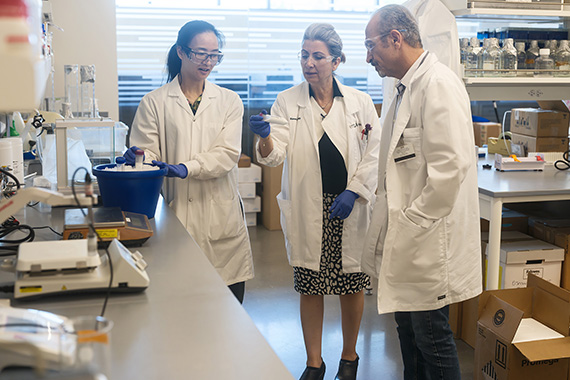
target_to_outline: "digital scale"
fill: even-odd
[[[93,209],[94,225],[95,229],[100,238],[98,244],[103,246],[108,245],[113,239],[117,239],[124,245],[129,247],[136,246],[140,246],[154,234],[146,215],[130,212],[123,211],[117,207],[99,207]],[[65,210],[65,217],[63,237],[64,240],[86,239],[88,234],[88,222],[87,209],[83,209],[85,216],[79,208]]]

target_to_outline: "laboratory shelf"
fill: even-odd
[[[515,77],[511,78],[464,78],[465,85],[471,101],[494,100],[551,100],[568,99],[570,91],[570,78],[557,77],[549,78],[534,78]]]
[[[493,8],[470,8],[466,9],[460,9],[450,10],[457,17],[467,16],[471,18],[499,19],[503,19],[506,17],[511,19],[515,16],[524,17],[525,20],[543,22],[548,21],[552,22],[553,18],[570,18],[570,10],[556,10],[534,9],[515,9]]]

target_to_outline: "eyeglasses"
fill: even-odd
[[[218,65],[222,62],[224,54],[220,53],[213,53],[197,52],[186,46],[181,46],[182,49],[191,61],[197,64],[203,64],[209,59],[215,64],[213,65]]]
[[[371,38],[365,40],[364,43],[365,46],[368,51],[372,51],[376,45],[377,44],[376,40],[381,39],[387,36],[391,33],[392,30],[395,30],[402,33],[403,32],[407,31],[407,29],[392,29],[388,32]]]
[[[335,58],[332,56],[325,56],[321,54],[317,53],[312,55],[304,51],[300,51],[298,54],[298,58],[302,63],[306,63],[309,59],[310,58],[312,58],[315,63],[318,64],[322,62],[330,62]]]

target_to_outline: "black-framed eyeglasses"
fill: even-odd
[[[385,37],[389,35],[390,34],[392,30],[396,30],[401,33],[407,31],[407,29],[393,29],[388,32],[371,38],[365,40],[364,43],[365,46],[368,51],[372,51],[376,45],[377,43],[376,41]]]
[[[326,56],[318,53],[312,54],[312,55],[307,52],[301,50],[298,54],[298,58],[302,63],[306,63],[309,59],[310,58],[312,58],[315,63],[327,62],[331,62],[334,58],[333,56]]]
[[[220,53],[211,53],[201,52],[195,51],[190,48],[185,46],[181,46],[182,49],[191,61],[197,64],[201,64],[205,63],[209,59],[214,65],[218,65],[222,62],[224,54]]]

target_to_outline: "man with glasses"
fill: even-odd
[[[378,277],[378,313],[394,312],[404,364],[404,379],[457,380],[461,377],[456,347],[448,320],[449,304],[475,297],[482,291],[478,197],[474,141],[469,99],[463,84],[456,74],[438,60],[435,55],[423,49],[417,23],[407,9],[399,5],[387,5],[373,15],[366,28],[367,62],[373,66],[381,77],[397,78],[396,95],[391,99],[385,99],[387,109],[382,125],[377,196],[367,237],[362,261],[364,270]]]

